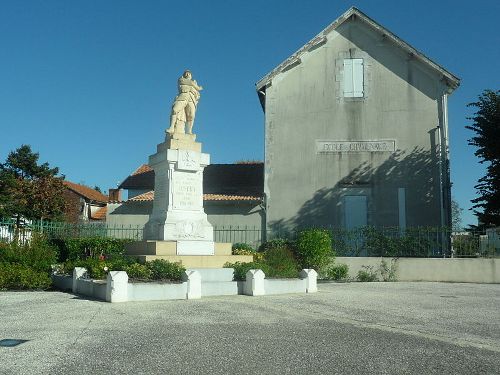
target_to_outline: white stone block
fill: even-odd
[[[110,271],[107,276],[106,291],[106,301],[114,303],[115,302],[124,302],[128,301],[128,274],[124,271]]]
[[[78,293],[78,280],[84,276],[86,274],[87,270],[83,267],[75,267],[73,271],[73,278],[72,289],[73,293]]]
[[[265,291],[264,284],[265,275],[263,271],[259,269],[253,269],[246,272],[245,294],[252,296],[265,295]]]
[[[186,299],[201,299],[201,276],[199,272],[194,270],[189,270],[184,272],[183,276],[183,280],[187,282],[187,288]]]
[[[317,272],[313,269],[303,269],[300,273],[300,278],[307,280],[306,281],[306,293],[314,293],[318,291],[317,286]]]
[[[179,240],[181,241],[177,241],[177,255],[214,255],[215,252],[214,247],[214,241],[183,241]]]

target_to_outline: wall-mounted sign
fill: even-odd
[[[327,153],[350,152],[394,152],[396,149],[396,140],[385,140],[369,141],[365,140],[357,141],[336,141],[316,140],[316,149],[317,153]]]

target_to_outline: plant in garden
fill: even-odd
[[[56,250],[48,242],[44,236],[39,234],[34,233],[29,243],[21,244],[14,242],[0,246],[0,262],[5,263],[19,264],[37,271],[49,273],[51,270],[51,266],[56,263]]]
[[[291,249],[287,246],[278,246],[280,247],[270,248],[264,253],[264,262],[269,268],[267,274],[265,271],[266,276],[270,278],[276,278],[280,277],[285,278],[297,278],[300,270],[300,267]]]
[[[371,282],[378,281],[378,278],[377,271],[375,271],[373,266],[367,266],[363,265],[361,270],[358,271],[357,279],[361,282]]]
[[[48,272],[39,271],[37,270],[22,264],[12,263],[0,263],[0,290],[9,289],[47,289],[51,287],[52,282]]]
[[[267,264],[260,262],[249,262],[247,263],[239,262],[232,263],[226,262],[223,267],[226,268],[234,268],[234,275],[233,277],[235,281],[246,281],[246,274],[249,270],[254,269],[261,269],[267,276],[269,273],[269,267]]]
[[[390,263],[390,265],[384,258],[381,262],[379,269],[380,274],[383,281],[388,282],[392,282],[397,281],[397,270],[398,266],[397,265],[397,258],[393,258]]]
[[[147,265],[139,263],[133,263],[127,266],[126,266],[124,270],[126,271],[129,278],[134,279],[145,280],[149,280],[151,277],[152,273],[150,269],[149,269]]]
[[[150,270],[151,274],[150,278],[153,280],[168,280],[177,281],[181,280],[183,272],[186,270],[181,264],[169,262],[166,260],[160,259],[156,259],[146,263],[147,268]]]
[[[334,253],[332,249],[332,244],[331,235],[327,230],[319,229],[307,229],[299,232],[296,243],[295,250],[297,257],[302,268],[312,268],[317,271],[319,270],[330,262],[334,256]]]
[[[335,264],[335,263],[328,266],[327,266],[323,269],[322,269],[320,273],[320,277],[321,279],[338,281],[347,280],[348,276],[349,266],[346,264]]]

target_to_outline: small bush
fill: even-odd
[[[260,252],[265,252],[270,249],[280,248],[282,247],[289,248],[293,248],[294,243],[288,240],[284,239],[277,238],[279,239],[275,239],[262,243],[264,244],[261,244],[258,250]]]
[[[358,273],[357,277],[358,281],[363,282],[371,282],[378,281],[378,279],[377,272],[375,271],[373,266],[362,266],[362,270],[359,270]]]
[[[16,263],[31,268],[36,271],[49,273],[53,264],[56,263],[56,251],[54,247],[50,245],[44,236],[38,234],[34,234],[29,243],[21,245],[14,243],[3,245],[0,249],[0,262],[5,263]]]
[[[224,264],[224,268],[234,268],[234,277],[233,277],[235,281],[242,281],[246,280],[246,274],[249,270],[254,269],[260,269],[267,275],[269,272],[269,267],[265,263],[259,262],[253,262],[245,263],[241,262],[229,263],[229,262]]]
[[[146,263],[146,267],[150,270],[151,274],[150,278],[153,280],[166,280],[177,281],[181,280],[183,272],[186,271],[184,267],[177,263],[172,263],[162,259],[156,259]]]
[[[346,264],[332,264],[332,265],[325,267],[325,269],[321,271],[320,276],[322,279],[340,281],[345,280],[348,278],[349,266]]]
[[[83,238],[53,239],[50,242],[57,247],[60,261],[83,259],[90,257],[97,257],[101,255],[124,255],[125,244],[131,241],[127,239],[121,239],[97,237],[81,237]]]
[[[264,262],[269,268],[268,273],[265,272],[266,276],[270,278],[276,278],[280,277],[285,278],[294,278],[298,277],[298,273],[300,269],[299,265],[291,249],[285,246],[278,246],[280,247],[272,248],[268,249],[264,254]]]
[[[128,265],[125,269],[130,279],[141,279],[146,280],[150,279],[152,274],[151,270],[146,266],[148,265],[138,263],[135,263]]]
[[[332,248],[332,242],[330,233],[328,231],[320,229],[308,229],[299,232],[296,244],[296,254],[302,268],[312,268],[318,271],[329,263],[330,263],[334,255]]]
[[[239,254],[234,254],[234,252],[235,250],[240,251],[245,251],[251,253],[257,252],[256,251],[251,245],[244,243],[236,243],[232,245],[232,250],[234,255],[241,255]],[[247,254],[240,254],[243,255],[249,255]]]
[[[382,280],[386,282],[392,282],[397,281],[397,260],[395,257],[393,260],[392,258],[390,265],[388,264],[386,260],[383,259],[379,268]]]
[[[12,263],[0,263],[0,289],[40,289],[44,290],[51,287],[52,282],[48,272],[37,270],[22,264]]]

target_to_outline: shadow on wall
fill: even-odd
[[[394,153],[376,169],[365,161],[331,188],[323,188],[317,191],[312,198],[305,202],[294,217],[274,221],[268,224],[272,232],[284,234],[296,228],[319,227],[344,227],[343,198],[347,195],[366,195],[368,199],[368,225],[382,227],[399,226],[398,195],[398,188],[405,188],[406,194],[406,223],[407,227],[424,226],[440,226],[439,165],[439,158],[435,152],[416,147],[409,153],[399,150]]]

